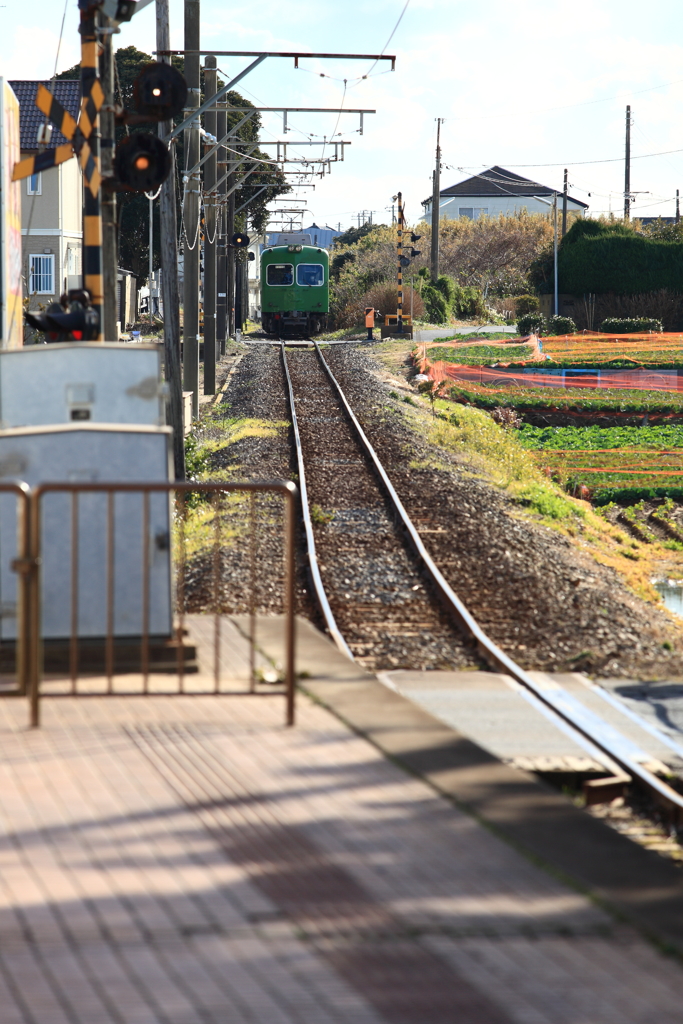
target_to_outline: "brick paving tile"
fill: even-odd
[[[427,1024],[679,1024],[683,972],[678,965],[513,850],[420,782],[406,775],[322,709],[301,697],[297,728],[282,728],[283,697],[63,698],[43,701],[43,729],[25,730],[25,708],[19,701],[0,703],[0,1024]]]

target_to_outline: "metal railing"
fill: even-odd
[[[16,687],[2,694],[29,696],[31,726],[38,727],[46,675],[62,687],[49,695],[85,695],[81,682],[86,676],[104,683],[86,692],[107,695],[258,693],[257,592],[259,577],[257,538],[259,494],[280,496],[284,502],[282,606],[284,613],[284,668],[274,681],[284,683],[287,726],[295,723],[295,516],[297,489],[291,482],[276,480],[239,483],[137,483],[74,481],[46,483],[32,489],[22,483],[0,484],[0,490],[17,496],[16,558],[10,568],[18,574],[16,612]],[[228,691],[220,685],[226,610],[222,584],[222,562],[226,552],[235,549],[234,503],[242,494],[248,497],[247,511],[238,509],[248,542],[248,603],[242,637],[248,641],[248,689]],[[213,629],[203,628],[203,660],[211,669],[195,678],[209,681],[204,685],[187,686],[188,676],[196,671],[192,646],[186,645],[187,570],[195,564],[186,549],[187,522],[196,524],[198,513],[203,525],[200,549]],[[115,687],[116,676],[134,673],[142,678],[136,689]],[[206,614],[192,616],[192,627],[205,620]],[[149,686],[153,673],[158,684]]]

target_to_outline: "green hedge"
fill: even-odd
[[[599,329],[601,333],[609,333],[620,334],[654,332],[663,332],[662,321],[654,318],[643,317],[639,318],[625,318],[611,317],[604,320],[601,324]]]
[[[679,293],[683,288],[683,242],[654,239],[640,235],[622,225],[611,225],[600,222],[577,221],[562,241],[558,256],[559,287],[561,292],[578,295],[597,293],[635,294],[668,288]]]

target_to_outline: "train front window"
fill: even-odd
[[[293,283],[293,264],[285,264],[279,265],[271,264],[267,266],[266,282],[270,286],[291,286]]]
[[[324,269],[322,265],[318,264],[302,264],[297,265],[297,284],[300,286],[322,286],[324,283]]]

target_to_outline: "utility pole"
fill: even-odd
[[[631,107],[627,104],[626,111],[626,125],[625,148],[625,173],[624,196],[624,219],[629,221],[630,217],[631,185],[630,176],[631,148]]]
[[[553,217],[554,239],[553,245],[554,253],[554,315],[559,315],[559,300],[558,277],[558,224],[557,193],[554,193],[553,204]]]
[[[565,236],[567,229],[567,216],[568,194],[568,169],[564,168],[564,175],[563,201],[562,212],[562,237]]]
[[[149,292],[148,307],[148,311],[150,318],[150,326],[152,315],[152,288],[153,266],[153,243],[154,235],[153,231],[154,223],[153,204],[154,200],[152,195],[148,194],[149,207],[149,233],[148,256],[148,288]]]
[[[680,219],[680,212],[679,195],[679,191],[677,188],[676,193],[676,204],[675,223],[679,225]]]
[[[164,362],[165,376],[169,391],[168,414],[173,433],[175,479],[185,480],[185,463],[180,336],[177,233],[176,194],[176,169],[175,144],[170,144],[171,172],[161,187],[159,204],[160,214],[160,254],[164,333]],[[157,51],[170,49],[169,0],[156,0],[156,35]],[[158,127],[159,137],[165,137],[172,129],[172,122],[161,122]],[[160,61],[171,63],[171,57],[161,56]]]
[[[433,189],[431,219],[431,280],[436,281],[439,275],[439,230],[440,208],[440,171],[441,159],[440,136],[440,128],[443,118],[437,118],[437,135],[435,168],[433,174]]]
[[[204,163],[205,224],[204,263],[204,385],[203,390],[205,395],[215,395],[216,369],[216,245],[217,220],[216,213],[217,151],[213,150]],[[215,56],[207,56],[205,60],[204,82],[205,100],[215,95],[217,90],[217,64]],[[217,124],[217,113],[215,106],[205,111],[205,130],[216,138]]]
[[[192,417],[197,420],[199,412],[199,285],[200,251],[200,175],[197,170],[185,181],[183,211],[184,249],[184,283],[183,376],[184,390],[192,392]],[[188,116],[200,106],[200,0],[184,0],[184,50],[195,52],[185,54],[184,73],[188,88]],[[185,149],[186,167],[188,171],[195,167],[200,157],[200,136],[198,124],[193,121],[185,131]]]
[[[235,283],[236,279],[235,258],[236,251],[232,245],[232,238],[235,231],[235,191],[233,187],[235,182],[235,174],[233,171],[227,179],[227,186],[230,192],[228,199],[226,236],[227,264],[227,291],[228,335],[232,338],[236,337],[235,302]]]
[[[100,188],[94,196],[87,185],[84,189],[83,222],[83,287],[89,292],[91,304],[98,314],[99,326],[97,341],[103,341],[103,287],[102,264],[102,222],[100,200]],[[80,16],[81,51],[81,96],[87,99],[98,75],[97,42],[97,26],[98,16],[96,10],[94,8],[87,10],[81,9]],[[99,132],[97,129],[90,134],[89,143],[95,165],[99,170],[100,158]]]
[[[117,329],[118,281],[116,202],[116,192],[104,183],[101,195],[102,225],[103,315],[103,333],[105,341],[118,341]],[[115,70],[112,32],[108,31],[101,35],[100,76],[105,98],[100,114],[100,166],[103,182],[113,176],[113,155],[115,144],[115,120],[114,107],[115,85]],[[109,30],[112,26],[109,18],[100,12],[100,28]]]
[[[402,257],[404,220],[402,196],[402,192],[398,192],[396,198],[398,206],[398,218],[397,235],[398,239],[397,250],[397,329],[399,334],[403,333],[403,287],[402,276],[403,272]]]
[[[225,356],[226,344],[227,318],[227,240],[226,236],[227,208],[226,194],[227,190],[227,178],[219,187],[217,198],[217,245],[216,268],[217,295],[216,302],[216,334],[217,342],[220,346],[220,354]],[[217,109],[216,136],[220,139],[226,135],[227,129],[227,114],[226,103],[221,103]],[[217,171],[219,178],[224,176],[227,164],[227,150],[223,146],[217,150]]]

